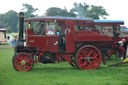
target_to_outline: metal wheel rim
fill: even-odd
[[[80,49],[77,53],[76,58],[77,56],[76,60],[77,62],[77,66],[81,69],[85,70],[88,69],[93,69],[93,70],[98,68],[100,66],[101,60],[101,53],[100,52],[96,47],[89,45],[90,46],[85,46]]]
[[[14,60],[14,65],[16,69],[16,70],[21,71],[28,71],[32,68],[33,64],[33,60],[31,56],[27,54],[20,54],[16,56]],[[22,61],[25,61],[25,64],[22,64]]]

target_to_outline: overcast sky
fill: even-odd
[[[4,13],[8,11],[9,10],[16,10],[14,11],[20,12],[23,7],[22,6],[23,3],[27,3],[32,5],[34,8],[38,8],[40,10],[36,13],[39,15],[43,15],[48,8],[53,7],[58,7],[62,8],[66,7],[69,11],[73,6],[74,1],[75,2],[80,3],[80,2],[82,3],[86,3],[90,5],[104,6],[103,7],[105,8],[109,15],[107,18],[109,20],[124,20],[125,22],[125,26],[127,26],[128,28],[128,9],[127,11],[128,7],[128,0],[1,0],[0,3],[0,13]]]

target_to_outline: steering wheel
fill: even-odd
[[[35,36],[36,35],[37,35],[41,34],[37,31],[34,31]]]

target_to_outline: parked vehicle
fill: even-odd
[[[63,17],[52,17],[46,16],[48,17],[42,17],[27,19],[25,21],[27,23],[27,27],[25,30],[25,38],[23,37],[24,27],[24,13],[21,12],[19,18],[20,22],[19,31],[19,37],[17,41],[17,44],[15,48],[15,53],[13,57],[13,65],[16,71],[28,71],[32,69],[34,63],[41,62],[44,64],[50,63],[54,63],[66,61],[70,63],[73,67],[76,67],[83,70],[90,69],[97,69],[100,65],[102,61],[105,63],[105,57],[107,56],[111,56],[112,54],[116,54],[116,43],[123,38],[127,39],[128,41],[128,37],[120,37],[119,34],[120,25],[122,25],[125,23],[122,21],[113,21],[103,20],[105,21],[99,20],[93,20],[89,18],[83,18]],[[102,30],[107,28],[112,30],[111,35],[106,35]],[[26,43],[25,45],[23,44]]]

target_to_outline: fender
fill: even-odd
[[[23,52],[29,51],[28,52],[32,53],[33,56],[36,54],[31,50],[27,48],[23,49],[21,49],[18,51]]]

